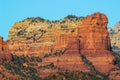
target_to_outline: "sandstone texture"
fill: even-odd
[[[69,39],[69,43],[67,47],[67,52],[66,50],[65,54],[70,54],[68,55],[74,54],[74,55],[78,54],[81,55],[81,54],[85,55],[87,59],[91,62],[92,62],[96,69],[100,71],[101,72],[106,73],[110,71],[110,69],[114,68],[115,66],[113,64],[114,57],[111,53],[111,49],[110,49],[111,47],[109,34],[107,30],[107,25],[108,21],[107,17],[103,14],[99,13],[94,13],[96,14],[93,14],[84,18],[82,21],[81,25],[78,26],[77,37],[71,37],[73,38]]]
[[[11,60],[11,54],[9,52],[9,47],[7,43],[8,42],[3,41],[3,39],[4,38],[0,37],[0,59],[4,59]]]
[[[77,18],[76,16],[68,16],[58,21],[53,21],[45,20],[41,18],[29,18],[20,22],[16,22],[10,29],[7,42],[3,41],[1,37],[0,40],[0,54],[6,58],[11,58],[10,53],[13,55],[22,56],[21,60],[25,58],[29,60],[28,61],[23,63],[24,67],[31,67],[37,70],[39,75],[43,77],[47,75],[47,76],[51,74],[57,74],[58,71],[63,71],[67,70],[74,71],[79,71],[92,73],[99,72],[105,74],[114,74],[114,72],[109,73],[112,69],[116,67],[113,63],[114,59],[114,57],[112,54],[111,49],[110,36],[108,31],[107,30],[107,26],[108,20],[105,14],[99,13],[99,12],[88,16],[84,18],[82,17]],[[39,59],[41,58],[42,62],[32,62],[32,60]],[[113,77],[110,76],[112,79]]]
[[[107,72],[114,67],[113,63],[114,57],[111,53],[110,50],[111,52],[111,46],[109,32],[108,34],[107,27],[106,28],[108,21],[107,17],[103,14],[99,13],[95,13],[95,14],[88,16],[84,18],[81,25],[79,26],[78,27],[78,43],[80,43],[79,46],[80,54],[84,54],[87,58],[88,60],[92,62],[96,69],[100,70],[102,72]]]
[[[56,52],[56,51],[60,51],[66,49],[65,53],[59,57],[50,57],[48,58],[48,62],[54,62],[56,65],[56,67],[59,63],[59,67],[64,68],[65,68],[65,65],[67,70],[67,67],[68,69],[75,70],[73,69],[80,70],[78,69],[84,70],[84,68],[88,71],[87,69],[80,58],[80,55],[83,54],[87,57],[88,60],[92,62],[96,69],[102,72],[106,73],[111,69],[114,67],[113,62],[114,58],[111,53],[111,47],[109,34],[106,27],[108,22],[106,15],[99,13],[95,13],[84,18],[81,23],[80,19],[76,20],[79,22],[72,23],[76,17],[72,18],[72,22],[68,20],[62,20],[59,22],[55,22],[51,24],[52,23],[48,21],[44,21],[44,20],[39,18],[29,19],[23,21],[18,23],[15,23],[11,29],[10,28],[10,32],[8,40],[9,47],[12,54],[21,55],[26,55],[43,56],[46,54],[52,54]],[[47,61],[46,58],[43,61],[43,63]],[[68,68],[66,65],[67,62],[68,64]],[[83,68],[78,67],[81,65]],[[74,26],[78,26],[78,27],[74,27]],[[61,25],[59,24],[62,23]],[[69,29],[68,27],[69,25]]]
[[[81,23],[82,17],[79,18],[75,16],[70,15],[72,16],[70,16],[65,17],[65,18],[58,21],[51,21],[45,20],[41,18],[29,18],[20,22],[15,23],[11,28],[9,32],[8,39],[9,48],[12,54],[21,55],[32,55],[36,56],[41,55],[41,56],[47,53],[49,53],[53,52],[57,50],[63,49],[66,45],[69,39],[67,35],[76,35],[76,30],[77,32],[76,26],[77,26]],[[54,46],[54,50],[53,48]]]
[[[94,14],[93,14],[84,18],[82,21],[82,22],[77,28],[77,35],[67,35],[69,36],[63,35],[62,35],[58,41],[59,45],[63,44],[65,40],[66,41],[67,41],[66,47],[64,46],[62,45],[62,46],[65,47],[65,51],[64,54],[57,57],[56,56],[52,56],[45,58],[44,58],[42,63],[52,63],[52,61],[55,65],[56,66],[63,70],[67,70],[65,69],[71,70],[78,71],[76,70],[90,72],[90,69],[87,64],[86,66],[85,63],[81,55],[85,55],[87,60],[88,60],[94,65],[95,69],[103,73],[108,74],[111,69],[116,67],[113,65],[114,57],[112,54],[111,49],[110,39],[109,34],[106,27],[108,22],[107,18],[104,14],[100,13],[96,13]],[[67,37],[63,37],[65,36],[66,36]],[[55,45],[54,48],[56,47]]]

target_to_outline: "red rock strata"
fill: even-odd
[[[9,48],[7,42],[3,41],[3,39],[4,38],[0,37],[0,59],[6,59],[11,60],[11,54],[9,52]]]
[[[107,17],[103,14],[99,13],[94,13],[96,14],[93,14],[84,18],[81,25],[79,26],[78,27],[78,35],[76,41],[70,40],[70,44],[67,45],[69,46],[67,51],[66,54],[70,54],[72,53],[69,51],[74,50],[72,51],[76,50],[76,52],[71,54],[82,54],[85,55],[88,60],[92,62],[96,69],[100,71],[101,72],[106,73],[115,66],[113,64],[114,56],[111,54],[110,49],[111,45],[110,44],[110,40],[109,33],[108,33],[106,25],[107,25],[108,21]]]
[[[78,27],[78,32],[77,36],[72,36],[70,35],[66,37],[63,38],[66,39],[68,38],[68,41],[66,49],[67,49],[64,54],[59,57],[50,57],[43,60],[43,62],[54,62],[54,64],[62,69],[77,70],[85,71],[89,71],[87,65],[86,67],[82,60],[80,56],[81,54],[85,55],[88,60],[94,65],[97,70],[103,73],[105,73],[107,74],[111,69],[115,67],[113,64],[114,56],[113,56],[111,51],[110,48],[111,47],[109,34],[107,30],[107,26],[108,20],[106,16],[104,14],[100,13],[96,13],[94,14],[93,14],[84,18],[81,25],[79,26]],[[62,40],[58,42],[60,43],[61,41],[65,42]]]
[[[60,29],[52,31],[57,34],[42,37],[43,42],[41,43],[37,42],[29,41],[28,42],[26,38],[19,38],[13,41],[9,41],[10,52],[13,53],[17,54],[17,52],[21,54],[32,55],[38,54],[36,55],[39,56],[43,56],[47,53],[53,53],[59,50],[67,49],[63,55],[59,56],[50,57],[46,58],[43,58],[43,64],[53,62],[55,65],[64,70],[68,69],[70,70],[74,70],[89,71],[88,67],[86,66],[80,56],[81,54],[85,55],[87,59],[91,62],[92,62],[96,69],[104,73],[108,73],[111,69],[115,67],[113,64],[114,57],[111,53],[110,48],[111,47],[109,34],[106,27],[108,22],[107,16],[101,13],[96,13],[85,17],[82,21],[82,23],[75,29],[77,29],[77,33],[75,34],[62,34]],[[53,38],[53,43],[51,44],[47,43],[52,40]],[[42,44],[42,43],[46,43],[47,44]]]

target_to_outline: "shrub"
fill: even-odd
[[[47,77],[42,80],[109,80],[108,77],[104,77],[100,75],[94,75],[89,73],[78,71],[70,71],[66,70],[65,72],[63,71],[58,72],[58,74],[56,75],[50,75]]]

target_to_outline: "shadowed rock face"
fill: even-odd
[[[0,59],[3,59],[1,58],[11,60],[11,56],[9,52],[9,48],[7,42],[3,41],[3,39],[4,38],[0,37]]]

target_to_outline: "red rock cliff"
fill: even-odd
[[[110,50],[111,45],[110,44],[110,39],[109,34],[107,30],[107,27],[106,26],[108,22],[107,18],[104,14],[98,13],[96,13],[90,16],[87,16],[87,17],[83,19],[82,23],[78,28],[78,36],[80,43],[80,49],[83,50],[94,50],[92,49],[97,50]]]
[[[3,59],[1,58],[10,60],[11,58],[11,56],[9,52],[9,48],[7,42],[3,41],[3,39],[4,38],[0,37],[0,59]]]
[[[115,67],[113,64],[114,57],[113,56],[111,53],[110,48],[111,47],[109,34],[106,27],[108,22],[107,16],[101,13],[96,13],[85,17],[82,21],[82,22],[78,27],[74,27],[74,28],[70,30],[70,28],[62,30],[56,29],[50,31],[55,33],[53,34],[55,35],[47,34],[46,36],[42,36],[40,40],[41,41],[35,42],[31,39],[29,41],[29,39],[27,40],[25,35],[23,38],[19,37],[12,41],[13,40],[10,40],[9,45],[11,53],[19,54],[18,53],[23,54],[21,53],[25,54],[29,55],[29,54],[33,55],[37,53],[37,56],[41,56],[45,53],[53,53],[58,50],[65,48],[67,48],[66,49],[65,53],[59,56],[51,56],[43,59],[42,63],[49,63],[53,62],[55,65],[56,66],[64,70],[68,69],[70,70],[74,70],[89,71],[88,67],[85,65],[80,56],[81,54],[85,55],[88,60],[93,63],[93,64],[97,70],[104,73],[108,73],[111,69]],[[75,34],[71,33],[67,34],[63,33],[62,35],[63,30],[67,31],[71,30],[69,31],[75,30]],[[15,31],[13,30],[14,31],[10,33],[12,33]],[[49,42],[52,41],[52,43]],[[42,44],[43,43],[45,44]]]
[[[69,35],[66,37],[64,38],[67,38],[67,45],[66,50],[64,54],[58,57],[51,57],[44,59],[43,58],[43,63],[46,62],[54,62],[55,65],[64,70],[68,69],[69,70],[77,70],[81,71],[88,72],[90,71],[89,67],[85,65],[81,57],[80,56],[81,54],[85,56],[86,56],[87,60],[89,60],[94,65],[95,69],[103,73],[108,74],[108,73],[111,69],[115,67],[113,64],[114,56],[110,53],[112,53],[110,50],[111,45],[110,44],[110,39],[109,34],[107,30],[107,26],[108,20],[106,16],[104,14],[100,13],[97,13],[93,14],[84,18],[81,25],[78,26],[77,30],[77,35]],[[59,39],[58,43],[59,42],[63,42],[63,39]],[[59,48],[60,43],[59,45],[57,45]]]
[[[88,60],[92,62],[96,69],[102,72],[106,73],[115,66],[111,63],[113,63],[114,57],[111,53],[110,50],[111,45],[110,44],[110,40],[109,33],[108,33],[106,25],[107,25],[108,21],[107,17],[104,14],[100,13],[97,13],[93,14],[84,18],[81,25],[78,26],[78,35],[76,39],[76,40],[71,39],[69,42],[71,44],[68,44],[68,51],[67,49],[66,54],[71,54],[71,49],[72,50],[77,52],[73,52],[72,54],[81,54],[85,55]]]

